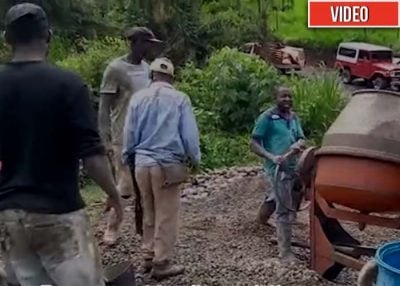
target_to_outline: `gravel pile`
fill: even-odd
[[[315,273],[308,269],[309,261],[309,251],[299,248],[294,249],[301,262],[294,265],[287,264],[283,265],[276,259],[278,253],[275,242],[275,230],[270,227],[259,225],[254,221],[260,204],[264,198],[267,185],[261,168],[247,168],[234,168],[205,174],[197,177],[189,184],[185,185],[182,194],[181,224],[179,238],[176,249],[176,262],[183,264],[187,268],[185,274],[158,283],[145,276],[144,283],[148,285],[178,286],[195,285],[207,286],[216,285],[257,285],[264,286],[281,285],[312,286],[355,285],[357,273],[350,270],[344,271],[338,279],[338,285],[323,280]],[[103,257],[103,264],[108,265],[130,260],[137,266],[141,263],[140,244],[140,238],[135,235],[133,207],[128,207],[122,238],[116,246],[110,248],[100,244]],[[384,241],[398,238],[399,233],[391,230],[377,231],[377,228],[368,227],[365,233],[358,234],[355,227],[350,227],[355,236],[366,241],[368,245],[378,244]],[[307,212],[301,212],[298,218],[299,223],[295,227],[295,241],[308,242],[308,219]],[[105,218],[101,218],[96,226],[96,236],[100,242],[105,226]]]
[[[216,191],[224,191],[243,179],[243,178],[259,176],[263,171],[263,169],[259,167],[233,167],[228,169],[213,171],[199,175],[194,178],[187,184],[183,185],[183,189],[182,194],[183,202],[194,199],[199,199],[207,197],[212,193]]]

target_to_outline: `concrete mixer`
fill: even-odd
[[[304,152],[299,163],[299,171],[309,186],[311,199],[310,218],[310,228],[311,268],[329,280],[335,279],[344,267],[349,267],[360,271],[364,264],[361,260],[361,256],[375,256],[376,248],[363,246],[342,227],[340,221],[354,222],[359,224],[359,230],[364,230],[367,225],[372,225],[396,229],[400,229],[400,218],[394,218],[386,212],[400,212],[400,93],[390,91],[360,90],[353,93],[352,97],[347,105],[327,131],[319,148],[310,148]]]

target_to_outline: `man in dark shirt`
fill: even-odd
[[[81,158],[88,175],[108,194],[107,209],[114,209],[118,216],[117,225],[122,222],[122,210],[119,198],[96,126],[95,118],[86,87],[78,75],[59,69],[45,62],[51,35],[46,14],[39,6],[25,3],[11,7],[6,16],[6,39],[13,49],[13,59],[0,70],[0,229],[2,254],[15,273],[19,283],[23,286],[53,285],[73,285],[97,286],[104,285],[99,257],[90,229],[89,222],[84,209],[85,205],[79,191],[79,162]]]

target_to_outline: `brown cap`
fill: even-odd
[[[130,28],[125,32],[125,36],[127,39],[134,40],[132,39],[142,38],[148,41],[156,43],[162,43],[162,41],[156,38],[154,34],[151,30],[146,27],[132,27],[134,28]]]
[[[40,6],[30,3],[23,3],[21,4],[15,5],[10,8],[7,13],[5,19],[5,26],[7,27],[11,25],[20,19],[26,16],[31,16],[35,22],[39,23],[44,26],[48,26],[48,20],[47,16],[45,12]]]

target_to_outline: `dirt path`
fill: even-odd
[[[260,203],[264,197],[265,181],[254,169],[245,169],[204,176],[196,183],[196,188],[191,187],[186,189],[182,203],[181,226],[176,256],[178,262],[184,264],[187,268],[185,275],[166,280],[159,284],[145,277],[148,285],[263,285],[309,285],[335,285],[322,280],[314,273],[307,269],[309,261],[309,252],[302,249],[295,249],[297,255],[302,261],[301,265],[281,265],[276,259],[277,251],[273,241],[275,237],[274,229],[258,225],[254,220]],[[129,209],[123,231],[123,238],[118,245],[112,248],[101,247],[103,254],[103,261],[105,265],[131,259],[137,266],[140,262],[140,244],[138,238],[134,234],[134,220],[132,209]],[[388,240],[397,236],[392,230],[378,231],[370,227],[361,237],[370,244],[379,241]],[[307,211],[299,214],[298,224],[295,229],[296,240],[307,242],[308,238],[308,220]],[[355,285],[356,273],[347,270],[340,276],[338,285]],[[100,239],[104,229],[104,218],[97,225],[97,237]]]

